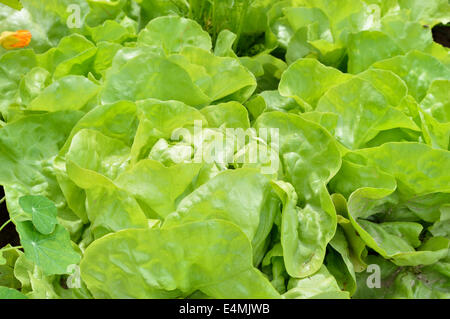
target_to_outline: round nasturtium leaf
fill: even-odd
[[[28,195],[20,198],[19,203],[23,210],[27,213],[31,214],[32,218],[32,222],[36,229],[41,233],[46,235],[51,234],[54,230],[57,223],[57,209],[55,205],[52,201],[47,198],[43,196],[38,196]]]
[[[21,243],[24,249],[26,258],[32,261],[42,269],[46,275],[57,274],[65,274],[69,273],[69,266],[76,264],[80,261],[80,256],[73,248],[70,239],[70,234],[62,225],[56,225],[55,230],[49,235],[42,234],[37,231],[31,222],[26,221],[17,223],[16,227],[20,237]]]

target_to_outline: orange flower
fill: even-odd
[[[31,33],[27,30],[21,30],[13,32],[7,31],[6,31],[0,34],[0,43],[4,48],[8,50],[18,48],[22,48],[28,46],[30,42],[32,37]]]

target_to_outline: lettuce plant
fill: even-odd
[[[433,41],[432,27],[449,23],[450,8],[447,0],[282,0],[203,1],[193,0],[50,0],[44,6],[37,0],[0,0],[0,182],[5,194],[7,222],[0,226],[0,236],[13,224],[21,244],[0,246],[0,298],[405,298],[450,298],[450,103],[450,69],[449,49]]]

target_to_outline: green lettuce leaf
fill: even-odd
[[[106,236],[92,244],[86,251],[81,264],[81,274],[89,289],[96,298],[167,298],[186,297],[199,290],[209,296],[217,298],[279,298],[279,295],[262,274],[252,266],[252,249],[249,241],[236,225],[223,221],[212,220],[192,223],[164,229],[130,229]]]
[[[292,216],[288,224],[290,229],[289,240],[293,240],[292,247],[300,246],[296,250],[301,257],[295,259],[295,277],[304,277],[312,274],[319,269],[325,255],[326,246],[333,236],[337,225],[335,210],[326,186],[328,182],[337,172],[341,164],[341,157],[335,141],[325,129],[315,123],[303,120],[300,116],[278,112],[269,112],[260,116],[255,123],[256,129],[275,127],[279,128],[280,144],[278,149],[285,172],[285,180],[292,184],[298,196],[298,208],[288,210]]]

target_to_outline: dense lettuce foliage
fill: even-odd
[[[432,27],[450,22],[450,7],[447,0],[171,0],[0,0],[0,31],[29,30],[33,36],[28,48],[0,51],[0,184],[4,188],[8,214],[20,237],[21,247],[9,245],[0,248],[0,298],[450,298],[450,50],[433,41]]]

